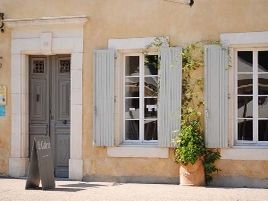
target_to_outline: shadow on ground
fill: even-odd
[[[57,188],[49,190],[48,191],[63,192],[77,192],[82,191],[87,189],[79,188],[58,188],[57,186]]]
[[[70,184],[60,185],[58,186],[65,187],[74,187],[81,188],[85,188],[92,187],[90,188],[94,187],[92,188],[105,187],[109,185],[95,184],[93,184],[82,182],[79,183]]]

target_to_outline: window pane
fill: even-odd
[[[253,75],[251,74],[243,74],[241,75],[242,74],[238,75],[238,94],[253,94],[253,77],[252,79]]]
[[[139,78],[128,78],[130,77],[126,78],[125,85],[125,96],[128,97],[139,97]]]
[[[238,72],[252,72],[253,66],[252,68],[253,60],[253,55],[252,51],[238,51]]]
[[[247,140],[252,141],[253,139],[253,120],[251,119],[239,119],[238,122],[238,140]]]
[[[145,102],[144,105],[144,110],[145,118],[157,118],[157,98],[145,98],[144,101]]]
[[[126,56],[125,73],[125,75],[128,76],[139,76],[139,56]]]
[[[261,95],[268,95],[268,74],[259,74],[258,77],[259,75],[258,82],[258,94]]]
[[[128,140],[139,140],[139,121],[137,120],[126,120],[125,123],[125,139]]]
[[[145,55],[144,66],[145,75],[157,75],[158,73],[158,64],[159,66],[158,61],[159,63],[158,59],[158,55]]]
[[[128,119],[139,119],[139,98],[132,98],[130,99],[126,99],[125,102],[125,118]]]
[[[158,139],[157,134],[157,120],[147,120],[145,121],[144,122],[144,140],[156,140]]]
[[[147,96],[158,96],[158,78],[156,77],[147,77],[145,78],[144,89],[144,95]]]
[[[268,51],[259,51],[258,54],[258,71],[261,72],[268,72]]]
[[[258,123],[258,140],[261,141],[268,141],[268,120],[259,120]]]
[[[259,118],[268,118],[268,96],[264,96],[262,97],[258,97],[258,106],[259,114]]]
[[[238,117],[241,118],[252,118],[253,114],[253,97],[251,96],[238,96]]]

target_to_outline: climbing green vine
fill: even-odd
[[[176,147],[175,150],[175,160],[176,162],[184,165],[193,164],[200,158],[202,159],[205,171],[206,184],[211,183],[213,173],[220,171],[215,165],[216,160],[220,159],[220,154],[218,150],[205,148],[204,137],[204,121],[202,113],[204,108],[203,93],[203,75],[202,71],[204,67],[204,45],[209,44],[218,44],[218,41],[206,41],[204,42],[198,42],[190,44],[184,47],[182,51],[182,95],[181,118],[181,130],[176,132],[177,134],[175,140]],[[161,47],[171,47],[170,43],[168,39],[164,37],[157,38],[145,48],[143,53],[147,54],[150,49],[159,49]]]
[[[182,53],[182,91],[181,124],[181,129],[177,136],[176,140],[175,157],[175,161],[183,164],[194,163],[199,159],[197,158],[202,158],[205,171],[205,176],[207,185],[212,181],[212,174],[220,170],[214,165],[216,160],[220,159],[220,154],[218,150],[206,149],[204,141],[204,121],[202,111],[204,111],[203,90],[204,82],[203,84],[203,75],[200,71],[204,69],[204,45],[213,43],[214,44],[218,42],[198,42],[189,45],[183,48]],[[198,77],[200,74],[202,77]],[[185,158],[186,155],[189,158]]]

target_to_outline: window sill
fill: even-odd
[[[268,160],[268,146],[259,146],[261,147],[253,146],[235,146],[235,147],[227,149],[221,149],[221,159],[232,160]]]
[[[117,157],[136,158],[168,158],[169,156],[169,149],[167,148],[162,148],[158,147],[155,145],[148,145],[150,146],[144,145],[121,145],[123,146],[115,147],[107,147],[107,155],[110,157]]]

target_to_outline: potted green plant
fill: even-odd
[[[187,113],[182,121],[181,128],[177,135],[176,141],[175,156],[175,161],[180,164],[180,185],[188,185],[201,186],[205,185],[205,172],[203,163],[206,150],[204,142],[203,133],[202,127],[200,123],[200,113],[191,108],[188,108]]]

